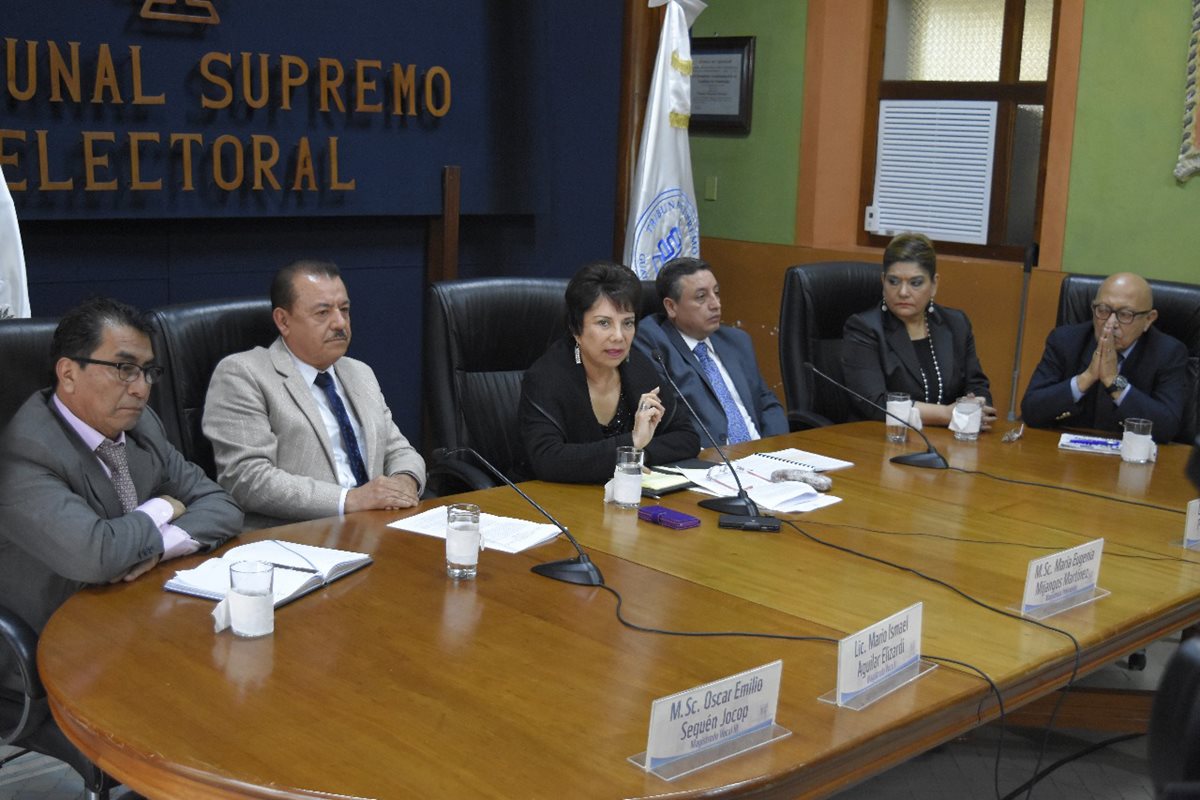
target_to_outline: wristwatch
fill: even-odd
[[[1110,394],[1123,391],[1128,387],[1129,383],[1127,379],[1124,375],[1118,375],[1110,385],[1104,387],[1106,392]]]

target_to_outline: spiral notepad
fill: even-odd
[[[751,472],[755,472],[754,463],[759,459],[767,459],[765,463],[778,462],[783,466],[778,468],[792,468],[805,469],[817,472],[825,472],[854,466],[852,462],[825,456],[793,448],[789,448],[766,453],[757,453],[739,460],[737,463]]]

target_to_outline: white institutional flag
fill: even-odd
[[[25,264],[21,240],[14,204],[6,181],[0,171],[0,319],[12,317],[31,317],[28,295]]]
[[[651,7],[667,4],[667,8],[647,104],[627,223],[624,263],[643,279],[653,279],[665,263],[677,257],[699,257],[699,229],[688,138],[688,124],[691,108],[690,96],[692,65],[688,29],[707,4],[698,0],[650,0]]]

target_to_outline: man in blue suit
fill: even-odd
[[[700,259],[680,258],[666,264],[657,277],[655,285],[664,310],[641,320],[633,345],[655,361],[660,371],[665,367],[717,442],[723,445],[789,432],[786,415],[774,392],[767,386],[759,371],[749,335],[740,329],[721,325],[720,287],[710,265]],[[700,431],[703,445],[710,444]]]
[[[1070,426],[1120,434],[1123,419],[1144,418],[1152,420],[1154,440],[1169,443],[1179,431],[1187,398],[1187,349],[1180,341],[1152,327],[1157,317],[1150,286],[1142,277],[1131,273],[1117,273],[1104,280],[1092,304],[1093,321],[1058,327],[1049,333],[1043,355],[1021,402],[1023,422],[1034,427]]]

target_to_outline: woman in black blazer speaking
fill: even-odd
[[[883,254],[883,304],[850,317],[844,327],[842,360],[845,382],[856,391],[883,406],[888,392],[907,392],[912,399],[924,425],[948,426],[956,399],[970,395],[984,398],[983,427],[986,431],[995,420],[988,380],[980,365],[969,320],[962,311],[934,304],[937,289],[936,256],[932,243],[922,234],[906,233],[893,238]],[[860,418],[883,420],[883,412],[855,399],[852,406]]]
[[[554,343],[524,374],[518,417],[527,458],[527,471],[538,479],[557,482],[602,483],[613,476],[618,446],[634,446],[642,449],[647,467],[693,457],[700,451],[700,441],[670,385],[661,385],[658,373],[649,358],[632,349],[641,285],[636,276],[625,266],[608,262],[594,262],[581,268],[569,282],[565,295],[569,336]]]

